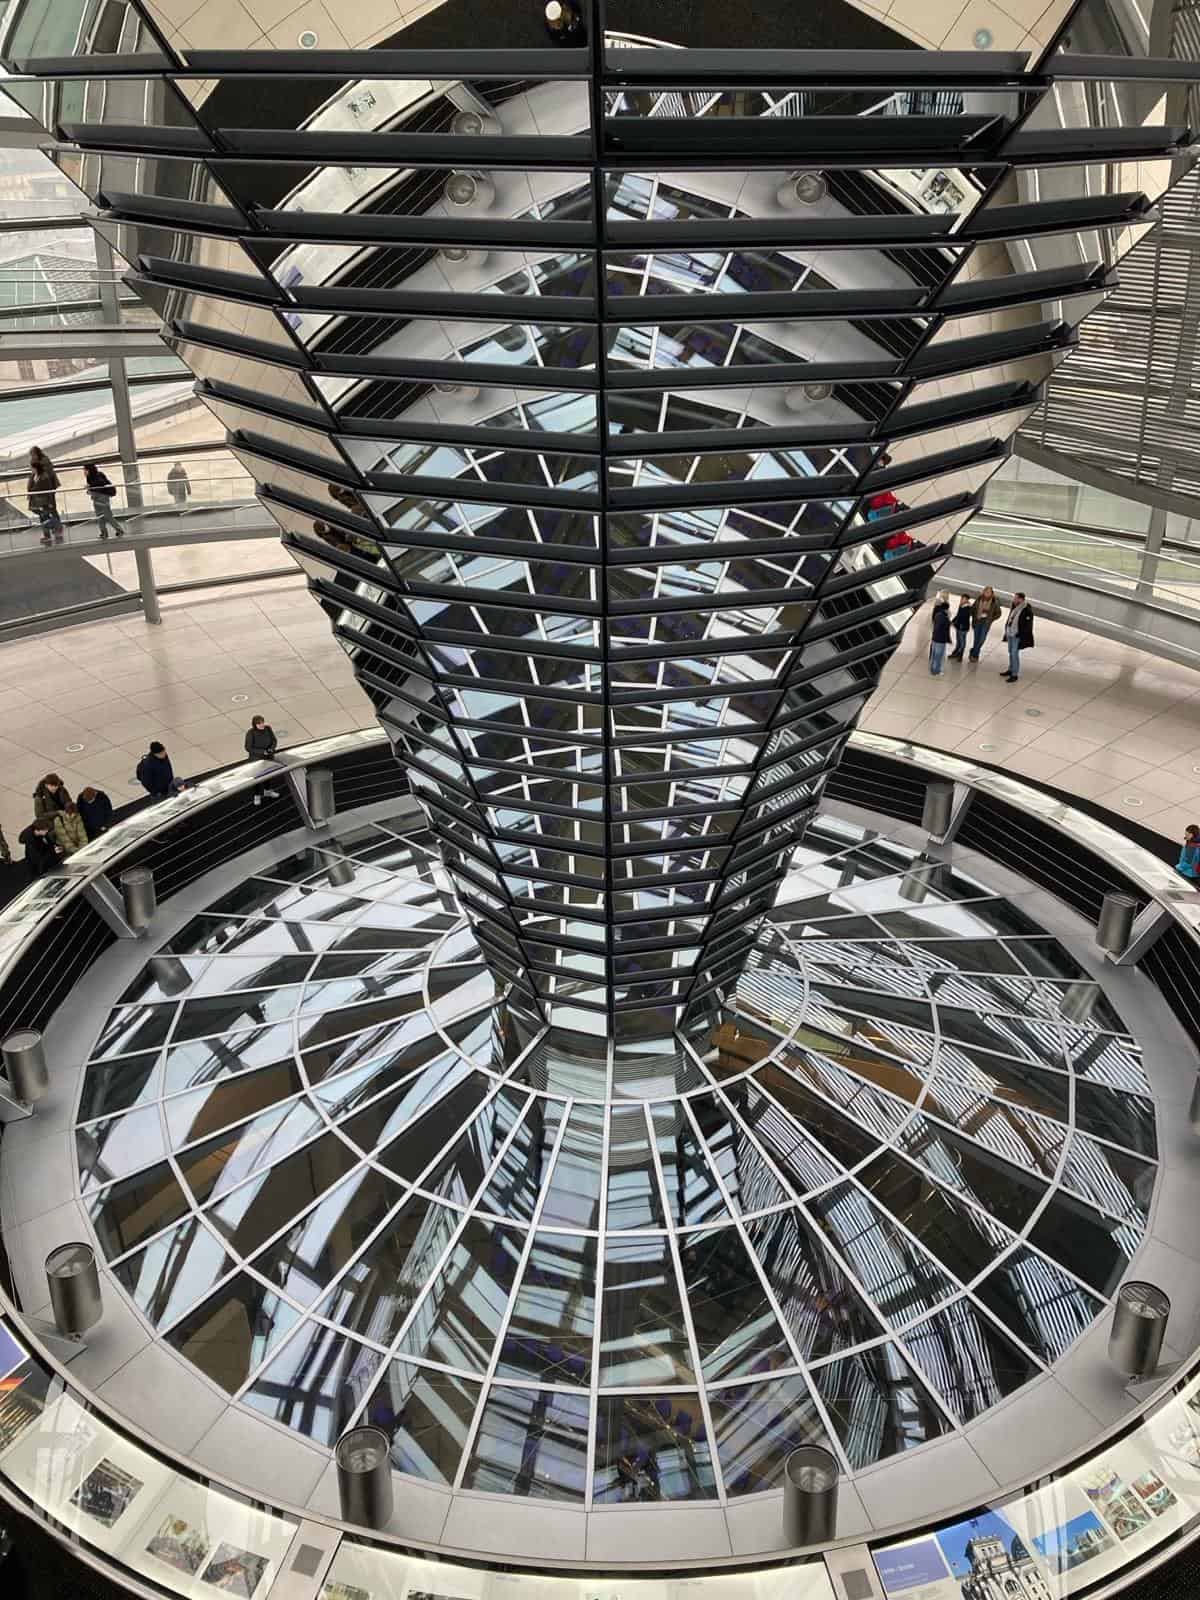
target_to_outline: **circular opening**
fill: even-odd
[[[995,743],[987,742],[983,742],[978,745],[978,748],[983,751],[994,751],[997,747]]]
[[[298,43],[301,48],[306,49],[315,49],[319,42],[319,38],[316,32],[310,29],[305,29],[298,35]]]
[[[828,192],[828,181],[822,174],[809,172],[798,175],[794,182],[794,191],[797,199],[804,204],[814,204],[824,199]]]
[[[87,1272],[94,1262],[94,1253],[90,1246],[80,1242],[74,1242],[58,1247],[47,1256],[45,1266],[47,1274],[52,1277],[61,1279],[72,1278]]]
[[[464,110],[457,113],[452,120],[451,129],[453,133],[461,135],[476,136],[482,134],[484,127],[483,117],[478,112],[471,110]]]
[[[989,28],[981,27],[974,32],[973,42],[976,49],[983,50],[991,48],[994,36]]]
[[[789,1482],[806,1494],[824,1494],[835,1485],[839,1476],[838,1463],[832,1453],[819,1446],[811,1446],[796,1450],[787,1460],[786,1471]]]
[[[453,172],[448,179],[445,188],[446,197],[452,204],[461,205],[469,204],[475,197],[477,190],[476,180],[471,174],[464,172]]]
[[[1131,1282],[1122,1286],[1119,1292],[1119,1297],[1124,1307],[1130,1312],[1140,1317],[1157,1318],[1168,1314],[1170,1307],[1169,1297],[1157,1286],[1144,1282]]]
[[[363,1474],[375,1471],[389,1455],[389,1444],[386,1436],[381,1430],[371,1427],[364,1427],[345,1434],[336,1447],[337,1466],[346,1471]]]
[[[16,1031],[8,1035],[3,1042],[3,1048],[7,1051],[21,1051],[30,1049],[40,1042],[41,1036],[36,1030],[25,1029]]]
[[[450,246],[443,249],[442,254],[445,260],[452,262],[462,262],[468,259],[470,253],[467,248],[460,246]]]
[[[70,743],[65,748],[67,753],[79,753],[85,750],[85,745],[81,743]]]
[[[245,694],[235,694],[231,696],[231,703],[239,704],[248,702],[249,696]]]
[[[1131,796],[1125,796],[1122,801],[1123,805],[1130,807],[1141,807],[1144,802],[1139,798]]]
[[[1024,714],[1030,718],[1040,718],[1043,714],[1039,709],[1033,708],[1027,708]]]

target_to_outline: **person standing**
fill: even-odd
[[[75,802],[68,800],[65,807],[53,815],[54,837],[60,856],[65,859],[88,843],[88,834],[82,817]]]
[[[1178,861],[1175,868],[1177,873],[1192,882],[1200,881],[1200,824],[1191,824],[1186,827]]]
[[[274,760],[276,755],[277,741],[273,729],[261,714],[255,714],[252,718],[251,725],[244,736],[244,746],[248,760]],[[267,786],[262,793],[271,798],[279,798],[279,791]],[[252,802],[258,806],[261,802],[261,796],[256,792]]]
[[[932,612],[932,627],[929,654],[930,671],[932,675],[940,675],[943,671],[947,645],[950,643],[951,631],[950,606],[948,596],[942,591],[936,597]]]
[[[64,529],[58,511],[56,494],[61,484],[51,460],[45,452],[35,446],[29,452],[30,469],[27,481],[28,504],[42,525],[42,545],[48,546],[55,542],[63,543]]]
[[[99,528],[100,539],[108,539],[110,527],[119,539],[125,531],[112,514],[112,503],[115,498],[117,490],[105,473],[94,462],[85,465],[85,482]]]
[[[971,626],[974,602],[971,595],[962,595],[952,620],[954,632],[955,646],[949,660],[962,661],[965,653],[967,637]]]
[[[974,604],[972,620],[973,635],[969,661],[978,662],[981,651],[993,623],[999,619],[1002,609],[991,586],[986,586]]]
[[[166,480],[169,492],[176,505],[182,507],[190,496],[191,490],[190,479],[181,461],[176,461],[168,472]]]
[[[135,776],[153,800],[161,800],[169,797],[177,789],[171,761],[164,745],[158,741],[151,741],[148,752],[138,763]]]
[[[89,841],[96,838],[110,826],[114,809],[110,797],[103,791],[98,790],[93,786],[88,786],[80,790],[77,803]]]
[[[1009,667],[1002,675],[1008,683],[1019,681],[1020,665],[1020,651],[1034,646],[1032,606],[1023,592],[1017,592],[1014,596],[1012,605],[1005,623],[1004,636],[1008,650]]]
[[[68,804],[71,798],[60,776],[56,773],[49,773],[41,780],[33,793],[34,811],[35,819],[48,815],[52,818]]]
[[[58,864],[59,852],[54,837],[53,821],[49,815],[37,818],[20,833],[19,841],[24,848],[24,858],[31,877],[36,879],[53,869]]]

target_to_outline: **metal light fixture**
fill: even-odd
[[[786,209],[793,210],[803,206],[811,206],[819,203],[827,197],[829,190],[828,180],[822,172],[807,171],[789,175],[776,191],[777,202]]]
[[[461,170],[452,171],[446,180],[443,192],[446,202],[453,212],[485,212],[495,204],[495,187],[493,181],[486,173]]]

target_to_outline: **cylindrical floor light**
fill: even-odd
[[[102,1314],[102,1298],[95,1253],[89,1245],[81,1242],[73,1242],[54,1248],[44,1260],[54,1322],[58,1333],[65,1338],[78,1339],[99,1321]]]
[[[386,1433],[373,1425],[352,1428],[342,1435],[335,1448],[335,1457],[341,1518],[345,1521],[373,1529],[383,1529],[392,1520],[393,1496],[389,1440]]]
[[[312,768],[307,770],[306,779],[308,811],[314,825],[320,826],[331,821],[335,813],[334,783],[332,769]]]
[[[1129,1281],[1121,1285],[1117,1293],[1109,1342],[1109,1358],[1118,1371],[1128,1377],[1147,1378],[1158,1368],[1170,1310],[1169,1296],[1155,1285],[1139,1281]]]
[[[793,1451],[785,1461],[783,1487],[783,1528],[785,1545],[792,1548],[830,1543],[836,1535],[839,1468],[837,1460],[829,1450],[819,1446],[806,1446]]]
[[[23,1105],[30,1105],[42,1098],[49,1086],[48,1068],[45,1057],[42,1033],[36,1030],[23,1028],[8,1035],[1,1047],[5,1074],[12,1096]]]
[[[934,777],[927,782],[922,813],[922,826],[932,837],[941,838],[949,829],[953,813],[954,789],[953,781]]]
[[[1102,949],[1114,955],[1119,955],[1128,947],[1137,907],[1136,902],[1130,895],[1119,892],[1109,892],[1104,897],[1097,924],[1096,943]]]
[[[131,928],[140,933],[147,928],[153,920],[157,909],[154,875],[151,869],[146,867],[132,867],[121,873],[119,880],[124,902],[125,918]]]

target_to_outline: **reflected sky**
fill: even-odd
[[[854,1470],[965,1426],[1058,1359],[1104,1309],[1145,1229],[1157,1176],[1155,1115],[1138,1048],[1109,1002],[1023,908],[962,871],[924,862],[902,843],[822,818],[797,850],[783,897],[704,1055],[680,1037],[635,1045],[546,1033],[526,1044],[505,1041],[490,981],[426,834],[379,822],[276,862],[196,916],[143,968],[104,1023],[85,1073],[75,1137],[86,1204],[117,1281],[164,1340],[239,1402],[326,1447],[356,1418],[387,1428],[397,1468],[440,1483],[583,1504],[731,1498],[775,1487],[790,1448],[825,1441]]]

